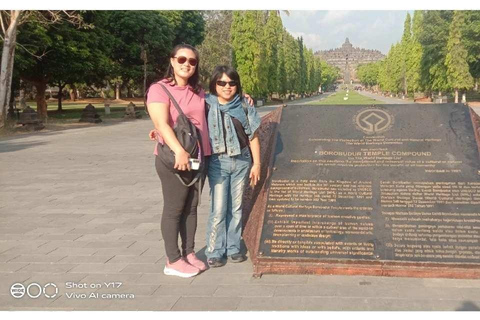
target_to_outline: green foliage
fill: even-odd
[[[467,50],[468,54],[467,59],[470,69],[470,73],[474,78],[479,79],[480,77],[480,11],[477,10],[464,11],[465,21],[463,25],[462,36],[462,41],[464,46]]]
[[[469,71],[469,66],[467,61],[468,53],[462,41],[462,27],[465,22],[465,13],[461,11],[454,11],[453,20],[450,26],[449,35],[447,45],[447,52],[445,62],[447,69],[447,76],[449,87],[456,89],[468,89],[473,87],[473,78]]]
[[[260,42],[263,31],[259,23],[261,11],[236,11],[233,15],[233,19],[231,29],[231,35],[233,51],[233,63],[237,70],[242,80],[242,88],[247,92],[256,97],[261,96],[263,92],[260,81],[261,75],[262,52]]]
[[[205,29],[205,38],[201,45],[198,46],[198,50],[200,55],[200,76],[205,88],[207,87],[214,69],[217,65],[230,65],[232,64],[230,32],[232,21],[232,11],[206,11],[204,14],[204,19],[206,24]]]
[[[427,90],[444,91],[448,89],[448,83],[446,73],[445,59],[447,51],[447,42],[449,30],[449,26],[452,19],[452,11],[425,11],[423,14],[423,21],[421,31],[419,35],[419,42],[421,43],[423,50],[421,65],[422,72],[421,79],[422,86]]]
[[[362,84],[368,87],[372,87],[378,84],[379,74],[380,70],[381,62],[374,62],[376,63],[371,63],[363,65],[360,65],[357,70],[357,75],[359,79]]]
[[[107,31],[115,37],[111,58],[114,67],[110,76],[111,79],[120,77],[125,84],[132,79],[139,83],[142,81],[144,74],[143,68],[142,51],[146,51],[146,56],[148,63],[148,74],[152,77],[156,78],[165,71],[168,61],[168,56],[173,46],[173,42],[175,38],[174,25],[169,19],[173,19],[170,12],[156,11],[136,11],[120,10],[118,11],[108,11],[106,26]]]
[[[201,44],[204,39],[205,33],[205,21],[202,12],[196,11],[186,10],[184,11],[159,11],[160,15],[164,16],[170,23],[174,36],[172,46],[184,43],[194,46]]]
[[[97,27],[85,29],[80,29],[67,22],[56,24],[44,24],[34,20],[21,25],[18,31],[17,42],[27,44],[18,47],[15,58],[15,74],[27,82],[45,82],[53,85],[61,82],[65,83],[84,82],[90,84],[96,84],[110,72],[109,53],[112,38],[105,34],[101,28]],[[103,19],[103,12],[87,12],[82,13],[86,21],[101,24]]]

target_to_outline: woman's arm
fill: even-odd
[[[250,148],[252,153],[253,163],[250,173],[250,184],[252,187],[256,185],[260,179],[260,171],[261,167],[260,156],[260,144],[259,140],[258,135],[259,134],[255,133],[254,137],[250,142]]]
[[[168,123],[169,117],[169,106],[164,103],[151,103],[147,105],[149,113],[154,125],[156,130],[160,133],[164,141],[170,148],[174,152],[175,156],[175,162],[174,169],[183,171],[187,170],[191,170],[189,162],[189,154],[184,150],[182,146],[179,142],[172,128]]]

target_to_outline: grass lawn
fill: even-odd
[[[48,101],[48,113],[49,121],[51,120],[61,122],[65,122],[78,121],[81,117],[82,112],[85,107],[90,103],[94,106],[97,112],[101,117],[101,119],[120,119],[124,117],[125,111],[129,101],[118,103],[112,102],[110,105],[110,114],[108,115],[105,114],[105,108],[103,102],[90,101],[88,100],[80,102],[63,102],[62,105],[63,112],[59,113],[57,111],[58,106],[55,99],[55,101]],[[143,116],[144,103],[142,102],[135,101],[136,106]]]
[[[347,96],[346,90],[341,90],[331,95],[325,99],[320,101],[311,102],[310,105],[373,105],[384,104],[384,102],[367,97],[361,95],[354,90],[349,90],[348,95],[348,100],[343,99]]]

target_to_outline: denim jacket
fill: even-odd
[[[229,156],[235,156],[241,154],[240,145],[235,129],[234,125],[232,121],[232,117],[240,121],[246,133],[250,140],[254,138],[254,134],[260,125],[261,120],[254,106],[251,106],[238,95],[233,98],[233,100],[224,105],[220,105],[217,96],[211,94],[206,96],[206,102],[210,105],[208,116],[209,137],[212,148],[212,153],[222,153],[226,152]],[[246,103],[247,107],[247,115],[241,103]],[[225,112],[224,123],[222,121],[222,117],[220,111]],[[225,124],[226,140],[226,144],[224,138],[223,129]]]

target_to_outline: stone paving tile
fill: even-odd
[[[402,286],[398,288],[400,293],[399,298],[420,299],[425,298],[439,300],[459,300],[463,299],[463,292],[471,294],[474,293],[474,297],[480,300],[480,291],[475,290],[471,291],[464,291],[468,289],[460,288],[453,288],[443,289],[427,287],[422,287]]]
[[[480,288],[480,279],[416,279],[418,285],[418,280],[421,280],[422,286],[428,287],[445,288],[455,287],[456,288]],[[403,281],[401,281],[401,285],[404,285]]]
[[[207,297],[181,297],[173,307],[172,311],[236,311],[241,299],[237,298],[223,297],[215,297],[214,299]]]
[[[0,254],[0,263],[10,262],[21,255],[13,253],[12,253],[10,254]],[[21,261],[17,261],[15,262],[19,262]]]
[[[166,266],[162,263],[156,264],[149,263],[146,263],[142,264],[130,264],[120,271],[120,273],[132,273],[149,274],[153,273],[154,274],[158,274],[159,272],[163,272],[164,266]]]
[[[73,248],[61,247],[63,248],[58,248],[49,253],[49,254],[54,255],[62,255],[81,256],[89,256],[93,255],[99,251],[99,249],[97,248]],[[98,254],[101,255],[103,254]]]
[[[147,234],[150,230],[149,229],[145,229],[125,228],[115,228],[115,229],[108,233],[108,234],[113,235],[131,235],[142,236]]]
[[[103,264],[85,263],[87,264],[83,264],[77,265],[73,268],[69,270],[69,273],[102,273],[100,274],[107,273],[116,273],[123,269],[128,265],[124,263],[112,264]]]
[[[92,242],[89,242],[89,243],[85,245],[85,247],[90,248],[129,248],[132,244],[136,243],[133,241],[96,241]]]
[[[134,241],[136,240],[126,239],[121,239],[122,237],[121,235],[103,234],[87,234],[85,235],[78,235],[78,238],[74,241],[86,241],[90,242],[95,241],[115,241],[119,240],[126,241]]]
[[[1,241],[6,240],[10,241],[21,240],[19,241],[26,240],[34,240],[39,238],[41,236],[37,234],[30,235],[20,234],[1,234],[0,232],[0,239]]]
[[[141,256],[121,255],[116,255],[110,260],[106,263],[118,263],[139,264],[154,264],[160,261],[163,257],[149,256]],[[162,264],[162,268],[163,270],[163,266]]]
[[[67,298],[66,293],[54,301],[49,304],[47,308],[71,308],[77,311],[98,311],[111,310],[110,308],[114,303],[114,301],[109,299],[81,299]]]
[[[46,273],[58,273],[67,272],[71,270],[78,265],[74,264],[70,264],[54,263],[31,263],[26,266],[19,271],[25,272]]]
[[[53,255],[35,254],[31,254],[29,255],[18,255],[15,259],[8,261],[11,262],[16,262],[20,263],[24,262],[31,263],[47,263],[45,262],[53,263],[58,262],[66,257],[65,255]]]
[[[113,286],[109,285],[109,289],[104,286],[95,292],[106,293],[123,293],[128,294],[130,293],[136,296],[151,296],[159,289],[160,285],[139,285],[131,284],[121,285],[119,288],[117,283]]]
[[[63,235],[73,230],[75,228],[71,227],[39,227],[41,228],[36,228],[30,231],[25,233],[25,234],[30,235],[28,234],[35,235]]]
[[[300,285],[295,285],[292,284],[288,285],[281,285],[277,286],[275,291],[274,296],[278,297],[283,296],[295,296],[299,297],[306,296],[319,296],[332,297],[337,295],[339,290],[334,286],[322,286]]]
[[[172,284],[170,285],[166,284],[162,284],[153,294],[155,296],[180,296],[203,297],[212,297],[219,287],[215,285],[208,285],[196,286],[181,284]]]
[[[119,301],[117,301],[106,310],[115,311],[122,311],[126,310],[135,311],[137,310],[142,311],[170,311],[180,298],[179,296],[153,296],[149,297],[141,296],[136,296],[135,299]]]
[[[136,274],[140,276],[136,281],[136,284],[155,284],[162,285],[167,284],[182,285],[191,284],[193,280],[193,278],[181,278],[172,276],[168,276],[163,274],[163,270],[159,270],[159,274]]]
[[[304,302],[305,310],[310,311],[455,311],[460,309],[465,304],[460,301],[448,300],[439,301],[423,299],[392,299],[379,297],[373,298],[351,298],[339,297],[335,298],[311,297],[305,297]]]
[[[13,274],[11,273],[7,273],[3,272],[1,273],[0,274],[0,294],[5,294],[10,292],[10,287],[15,283],[23,283],[29,279],[33,276],[29,273],[17,272]]]
[[[20,299],[16,299],[9,294],[7,295],[0,295],[0,310],[14,310],[27,309],[31,310],[35,309],[36,310],[42,310],[50,306],[53,301],[42,296],[36,299],[33,299],[27,296]]]
[[[29,265],[28,263],[0,263],[0,273],[14,273],[19,271],[23,268]]]
[[[108,227],[100,226],[102,227],[92,228],[78,228],[72,229],[67,233],[72,234],[82,234],[80,235],[87,234],[107,234],[111,232],[116,229],[113,227]]]
[[[101,273],[95,274],[90,272],[86,277],[82,279],[82,282],[89,284],[87,285],[98,283],[122,282],[123,286],[140,285],[157,285],[157,283],[139,282],[139,279],[143,276],[140,274],[130,274],[108,273]],[[75,273],[71,273],[71,275],[75,275]]]
[[[239,311],[303,311],[305,308],[304,297],[293,297],[253,297],[255,298],[245,297],[241,298],[236,310]]]
[[[42,241],[66,240],[71,240],[73,241],[81,239],[82,236],[81,235],[71,234],[63,234],[59,235],[49,234],[43,234],[37,238],[37,240]]]
[[[165,255],[165,249],[163,243],[162,244],[160,247],[150,248],[142,252],[141,256],[148,256],[161,257]]]
[[[96,251],[95,255],[106,255],[114,253],[114,254],[121,255],[125,255],[138,256],[143,255],[146,251],[145,249],[141,249],[123,248],[96,248],[97,252]]]
[[[58,262],[65,263],[87,264],[103,264],[109,262],[114,257],[113,253],[112,255],[106,255],[100,256],[102,255],[84,256],[67,256],[65,257],[61,260]]]
[[[227,285],[219,285],[217,290],[214,294],[215,297],[273,297],[276,290],[276,286],[272,285],[271,286],[263,285],[233,285],[235,286]]]
[[[192,281],[192,285],[206,285],[210,284],[227,285],[241,285],[247,283],[252,283],[252,279],[251,275],[245,274],[234,274],[236,275],[228,274],[211,274],[208,270],[200,275],[195,277]]]

